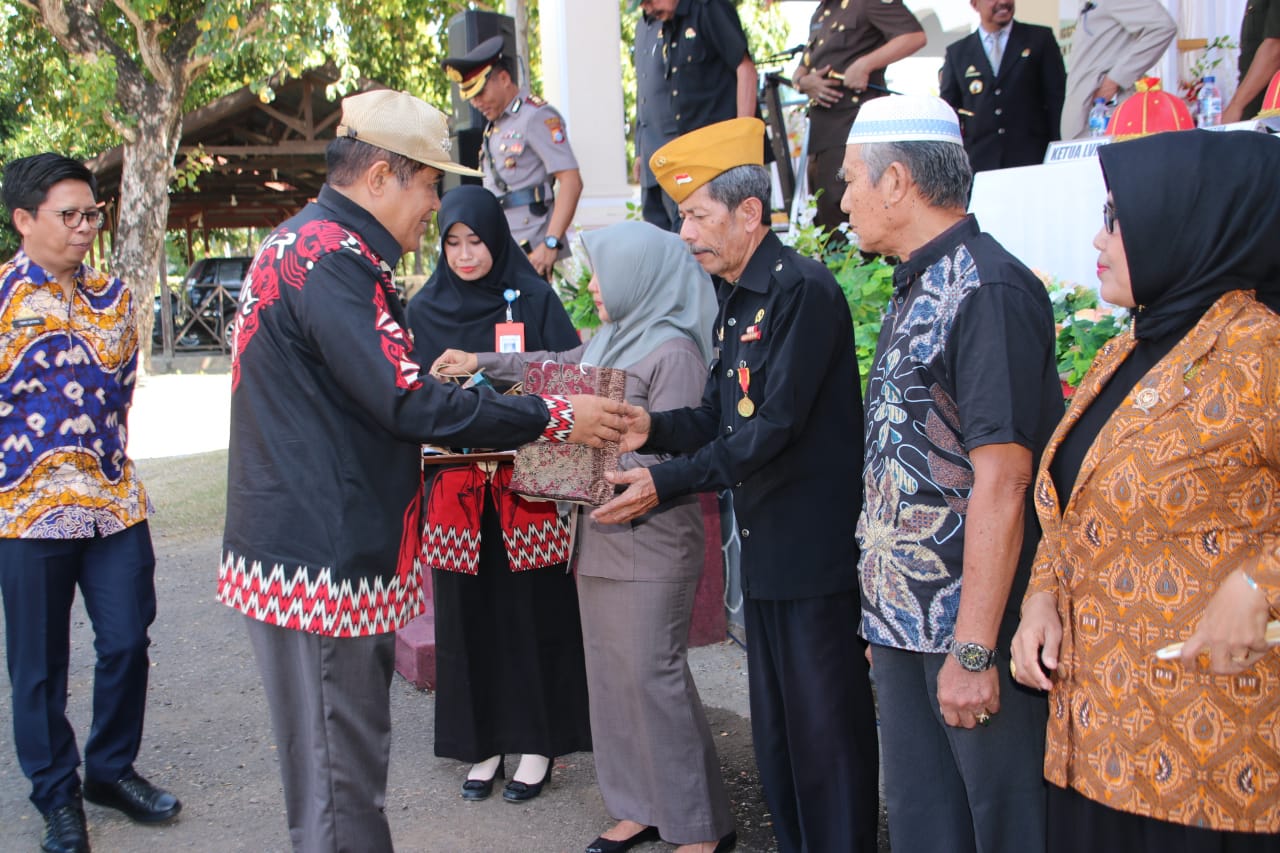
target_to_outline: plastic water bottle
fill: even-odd
[[[1222,97],[1214,76],[1210,75],[1205,77],[1199,91],[1197,102],[1198,106],[1198,112],[1197,127],[1210,127],[1219,125],[1221,121],[1222,105]]]
[[[1096,97],[1088,116],[1088,123],[1089,137],[1105,137],[1109,118],[1105,99],[1101,97]]]

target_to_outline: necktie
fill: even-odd
[[[1000,40],[1000,32],[987,34],[989,48],[988,53],[991,64],[994,71],[999,72],[1002,55]]]

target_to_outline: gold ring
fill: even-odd
[[[1015,661],[1011,659],[1010,661],[1009,668],[1010,674],[1012,678],[1016,679],[1016,674],[1017,670]]]
[[[976,722],[980,725],[984,727],[988,725],[992,717],[990,713],[983,711],[975,716]]]

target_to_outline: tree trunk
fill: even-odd
[[[182,93],[165,92],[153,84],[137,95],[141,108],[132,113],[138,118],[133,139],[124,143],[118,222],[113,248],[113,272],[132,286],[137,298],[137,319],[140,338],[140,372],[151,373],[151,347],[155,288],[165,271],[162,262],[169,209],[168,185],[181,134]]]

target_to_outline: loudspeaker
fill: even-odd
[[[448,22],[447,37],[449,55],[455,57],[463,56],[482,42],[494,36],[503,36],[503,53],[510,57],[517,57],[514,18],[497,13],[475,10],[467,10],[457,14]],[[486,122],[482,114],[471,106],[461,97],[457,84],[451,87],[454,123],[454,128],[459,131],[473,128],[484,129]],[[519,85],[520,69],[515,70],[515,82]]]
[[[483,127],[456,130],[451,136],[452,150],[456,159],[460,164],[473,168],[479,168],[479,154],[483,141]],[[482,179],[478,177],[460,175],[445,171],[443,179],[442,194],[458,186],[466,184],[482,184]]]

